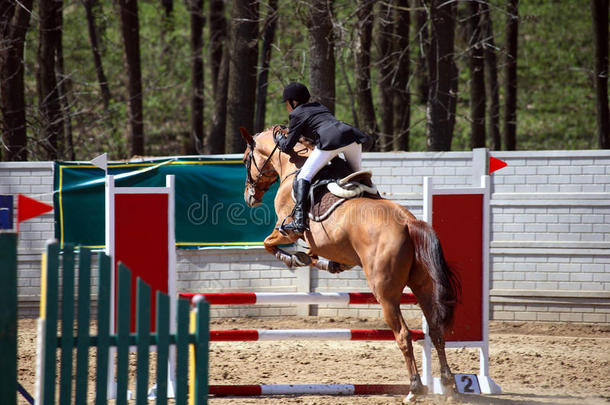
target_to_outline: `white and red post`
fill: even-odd
[[[111,257],[111,315],[110,332],[115,334],[116,328],[115,321],[117,270],[118,262],[124,263],[131,271],[132,277],[133,298],[135,295],[135,278],[139,277],[151,287],[151,329],[155,329],[156,313],[154,309],[156,301],[156,291],[161,291],[172,297],[177,297],[176,284],[175,214],[175,177],[171,175],[166,176],[166,187],[117,187],[114,180],[120,176],[107,175],[106,180],[105,203],[106,210],[105,233],[105,253]],[[168,397],[173,397],[175,386],[175,351],[170,350]],[[113,355],[110,359],[108,385],[109,398],[116,398],[114,376]],[[135,298],[131,304],[132,309],[131,330],[135,332]],[[176,331],[175,317],[170,315],[170,331]],[[171,300],[171,314],[175,313],[176,300]]]
[[[423,219],[432,225],[441,242],[446,260],[458,274],[462,288],[462,294],[456,309],[453,333],[446,335],[446,348],[478,348],[480,359],[479,373],[477,377],[481,393],[490,394],[501,393],[501,388],[489,377],[489,256],[490,226],[490,177],[484,174],[481,178],[481,187],[449,188],[437,188],[430,177],[424,178],[424,210]],[[436,393],[443,393],[439,378],[432,378],[431,367],[431,353],[433,345],[427,332],[429,327],[423,318],[423,329],[426,334],[423,345],[422,364],[423,383]]]

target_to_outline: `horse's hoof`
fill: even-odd
[[[419,376],[420,375],[415,375],[411,378],[410,385],[410,393],[408,394],[419,395],[426,395],[428,392],[428,387],[423,384]]]
[[[409,392],[409,393],[404,399],[402,402],[405,404],[410,404],[416,402],[417,398],[417,395],[411,392]]]
[[[296,265],[300,267],[311,265],[312,261],[310,256],[303,252],[297,252],[293,255],[295,264]]]

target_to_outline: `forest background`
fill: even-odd
[[[354,124],[376,137],[375,151],[467,150],[484,146],[497,150],[522,150],[610,148],[608,129],[608,0],[447,0],[79,0],[7,0],[0,6],[0,87],[2,107],[2,160],[87,160],[107,151],[113,160],[139,156],[242,152],[245,148],[236,129],[242,125],[253,132],[289,120],[281,98],[282,88],[291,81],[304,82],[315,97],[334,111],[338,119]]]

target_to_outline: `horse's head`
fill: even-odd
[[[248,132],[245,128],[240,127],[241,135],[248,145],[244,155],[243,161],[246,167],[246,178],[244,194],[244,199],[248,206],[253,207],[259,206],[262,202],[263,195],[278,178],[278,174],[271,162],[272,155],[277,152],[273,136],[273,129],[267,130],[253,137]]]

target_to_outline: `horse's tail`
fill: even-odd
[[[432,306],[432,310],[430,322],[440,326],[442,330],[450,326],[453,320],[454,311],[461,288],[459,280],[457,276],[448,265],[444,257],[440,241],[431,226],[424,221],[416,220],[408,224],[409,234],[414,245],[414,258],[417,263],[427,270],[432,280],[433,287]]]

